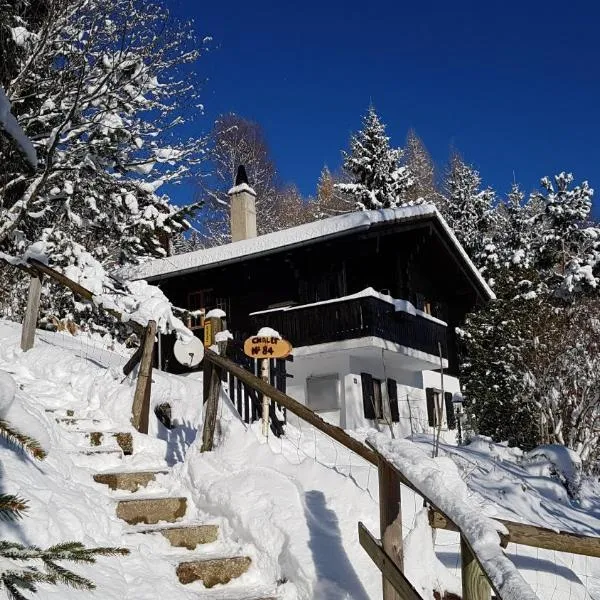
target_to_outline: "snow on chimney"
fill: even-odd
[[[256,208],[255,203],[256,193],[249,185],[244,165],[240,165],[238,168],[235,182],[235,186],[231,188],[228,192],[230,199],[230,221],[232,242],[252,238],[257,236],[256,220]]]

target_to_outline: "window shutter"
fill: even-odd
[[[390,411],[392,422],[399,422],[399,412],[397,392],[397,385],[394,379],[389,378],[387,381],[387,388]]]
[[[428,422],[429,426],[434,427],[436,424],[436,419],[435,415],[436,411],[434,395],[434,388],[426,388],[426,399]]]
[[[448,429],[453,430],[456,426],[456,417],[454,409],[453,396],[452,392],[445,392],[445,400]]]
[[[366,419],[376,419],[374,404],[374,400],[373,379],[371,375],[367,373],[361,373],[361,378],[363,399],[364,415]]]

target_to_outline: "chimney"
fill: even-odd
[[[231,214],[230,218],[232,242],[252,238],[257,236],[256,222],[256,211],[255,202],[256,192],[249,186],[245,168],[242,164],[238,168],[235,182],[235,186],[228,191],[230,199],[230,208]]]

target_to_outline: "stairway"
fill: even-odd
[[[157,557],[172,563],[174,574],[184,588],[195,585],[199,598],[226,598],[230,600],[276,600],[276,584],[263,586],[265,591],[257,594],[255,585],[247,589],[242,586],[233,586],[230,595],[224,595],[221,587],[218,596],[203,595],[201,590],[208,590],[218,585],[223,586],[245,574],[252,566],[252,558],[235,551],[237,545],[234,541],[222,539],[219,524],[188,519],[188,500],[185,496],[165,495],[156,478],[169,478],[169,469],[161,467],[136,470],[127,468],[127,459],[136,459],[134,439],[131,433],[114,429],[110,423],[77,415],[72,410],[65,413],[53,415],[57,424],[64,430],[64,434],[77,449],[69,451],[77,465],[95,471],[91,474],[98,487],[99,493],[104,493],[114,502],[116,516],[127,524],[124,540],[115,540],[115,545],[129,547],[133,553],[139,548],[128,542],[127,537],[134,539],[135,535],[160,536],[168,541],[171,547],[181,549],[181,553],[167,553]],[[108,470],[96,469],[99,463],[108,466]]]

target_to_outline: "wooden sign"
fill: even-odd
[[[204,347],[208,347],[212,346],[214,342],[213,337],[213,329],[212,322],[208,319],[204,319]]]
[[[292,350],[292,346],[289,341],[275,337],[263,337],[255,336],[247,339],[244,343],[244,353],[251,358],[261,359],[266,358],[271,359],[288,357]]]

